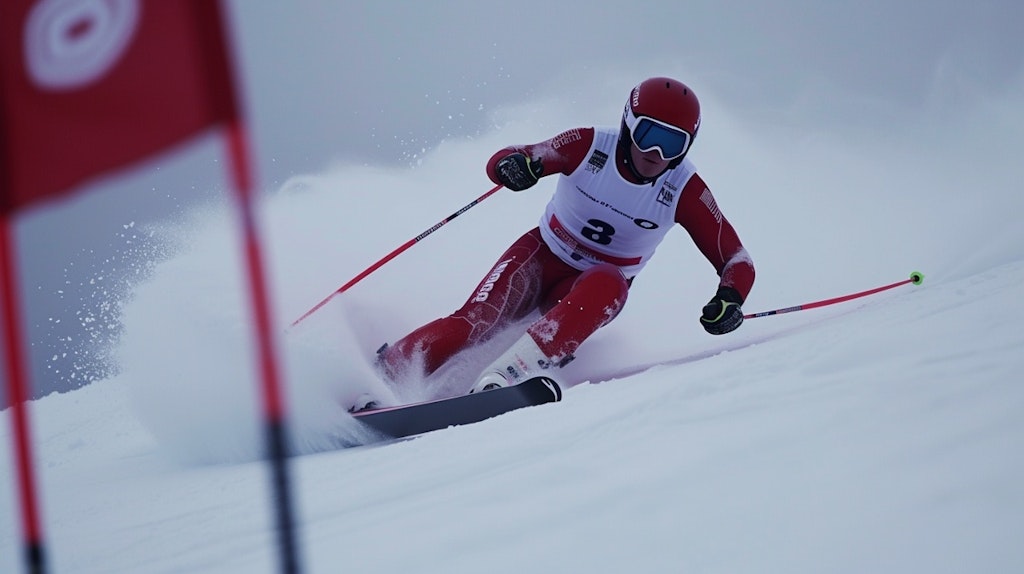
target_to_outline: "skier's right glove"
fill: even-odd
[[[533,186],[543,174],[543,166],[540,158],[532,160],[520,152],[516,152],[506,156],[496,163],[495,168],[499,181],[507,188],[513,191],[521,191]]]
[[[742,324],[744,317],[741,307],[743,300],[739,293],[735,288],[723,286],[719,288],[715,296],[703,307],[700,322],[707,332],[714,335],[721,335],[733,331]]]

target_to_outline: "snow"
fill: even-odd
[[[918,125],[897,137],[870,139],[793,124],[785,129],[742,121],[709,94],[693,159],[743,239],[759,272],[746,312],[779,308],[864,290],[924,272],[925,281],[835,306],[750,320],[732,335],[709,337],[697,325],[699,311],[718,281],[682,230],[674,230],[634,285],[622,315],[592,338],[560,374],[569,387],[563,401],[400,442],[341,448],[369,437],[337,404],[365,390],[402,402],[452,390],[446,379],[389,390],[374,381],[368,362],[377,346],[455,308],[513,239],[534,224],[554,186],[550,178],[522,194],[503,191],[470,209],[291,330],[284,327],[351,277],[489,189],[482,167],[488,155],[505,144],[535,141],[574,125],[616,118],[620,93],[589,103],[555,98],[475,139],[447,141],[411,168],[338,165],[294,179],[268,195],[260,207],[296,455],[291,462],[302,567],[309,572],[1018,572],[1024,570],[1024,388],[1021,384],[1024,253],[1019,184],[1005,159],[1024,131],[1020,105],[978,98],[961,117],[943,116],[943,133],[959,130],[961,148]],[[207,205],[154,231],[170,253],[121,305],[124,334],[115,350],[120,373],[72,392],[47,396],[30,404],[47,548],[54,573],[277,572],[269,471],[262,462],[253,356],[235,217],[226,205]],[[21,541],[10,447],[10,410],[0,414],[0,572],[20,572]],[[464,357],[447,375],[471,373],[487,357]]]

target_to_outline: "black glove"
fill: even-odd
[[[517,152],[508,155],[498,161],[495,167],[499,181],[507,188],[513,191],[522,191],[534,185],[543,174],[543,167],[541,159],[531,159],[521,153]]]
[[[702,325],[707,332],[714,335],[720,335],[733,331],[743,323],[743,313],[741,307],[743,300],[736,288],[721,286],[715,296],[703,308],[700,320]]]

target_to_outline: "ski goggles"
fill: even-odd
[[[687,152],[692,140],[691,134],[679,128],[647,116],[635,116],[628,105],[624,119],[632,141],[641,152],[647,152],[653,149],[657,148],[663,160],[671,160],[682,156]]]

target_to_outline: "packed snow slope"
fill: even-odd
[[[291,330],[286,325],[370,264],[491,188],[482,168],[490,153],[506,144],[537,141],[572,126],[617,123],[622,96],[637,78],[621,76],[577,97],[553,97],[495,113],[493,130],[479,138],[446,142],[406,169],[338,165],[290,181],[266,195],[260,209],[291,422],[293,480],[303,567],[309,572],[830,572],[1019,572],[1024,570],[1024,389],[1019,378],[1024,362],[1024,231],[1018,165],[1024,124],[1018,99],[976,98],[958,115],[939,102],[902,124],[819,128],[791,118],[739,116],[704,92],[704,122],[692,157],[747,246],[759,272],[746,312],[785,307],[896,282],[920,270],[926,281],[848,303],[754,320],[722,338],[704,334],[696,318],[718,280],[682,230],[673,231],[633,288],[623,314],[594,337],[560,375],[568,388],[563,401],[395,443],[343,448],[370,439],[338,404],[365,390],[401,402],[458,391],[497,348],[464,357],[440,378],[389,388],[375,381],[369,363],[375,348],[458,306],[507,245],[536,222],[555,183],[550,179],[523,193],[500,192],[462,215]],[[165,250],[121,305],[124,333],[115,351],[120,374],[71,392],[31,403],[48,556],[56,573],[256,573],[277,571],[268,469],[260,460],[259,402],[236,220],[229,205],[209,205],[151,232]],[[0,450],[0,572],[19,572],[20,534],[5,410]]]

